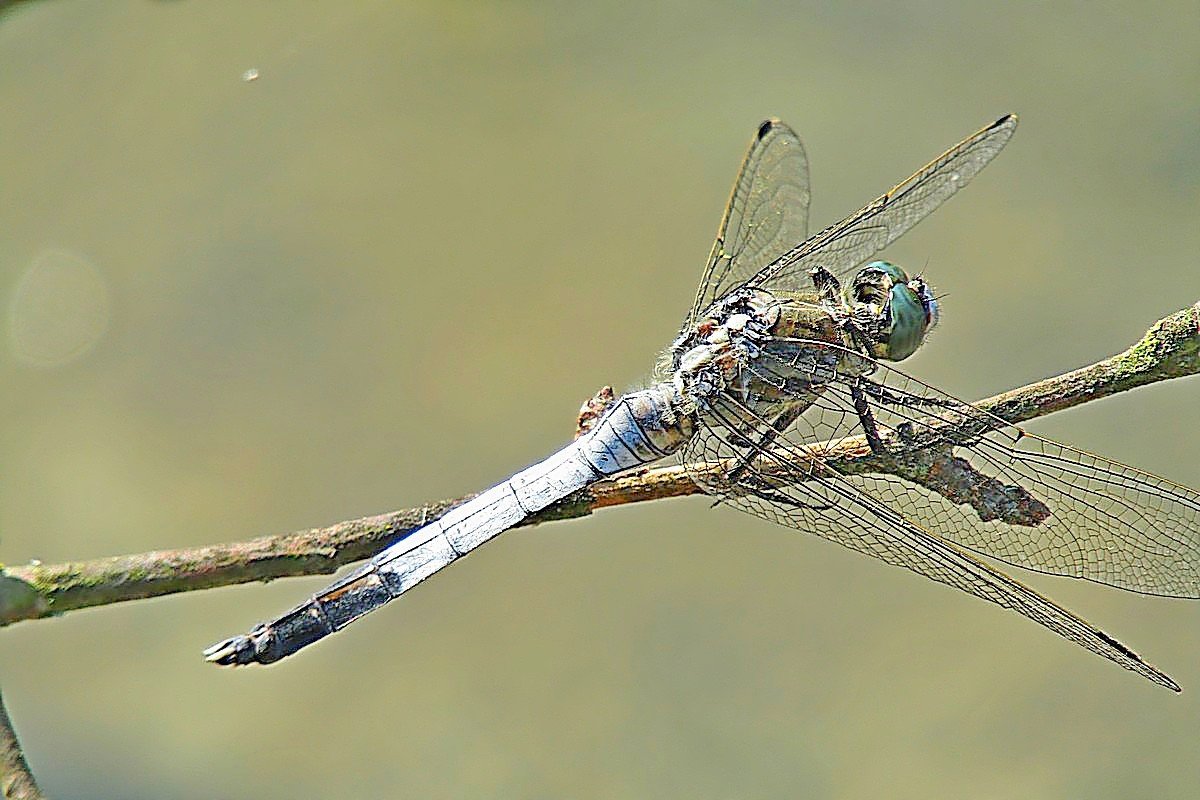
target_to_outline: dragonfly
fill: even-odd
[[[891,367],[916,352],[939,319],[939,303],[926,280],[875,256],[965,186],[1011,140],[1018,118],[1009,114],[968,137],[852,215],[810,237],[808,159],[798,134],[777,119],[759,125],[737,176],[698,290],[678,336],[660,357],[654,385],[615,399],[587,431],[562,449],[402,537],[359,567],[289,611],[204,651],[207,660],[220,665],[270,664],[288,656],[379,608],[536,512],[580,489],[674,456],[698,486],[722,504],[823,538],[1017,612],[1059,635],[1164,687],[1179,691],[1180,685],[1121,642],[996,567],[983,557],[1041,573],[1084,579],[1142,594],[1200,598],[1200,493],[1163,478],[1037,435]]]

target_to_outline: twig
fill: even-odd
[[[181,592],[283,577],[332,573],[342,565],[365,558],[467,498],[460,498],[295,533],[265,537],[234,544],[153,552],[62,564],[9,567],[0,574],[0,626],[24,619],[35,619],[87,607]],[[1200,373],[1200,306],[1199,302],[1156,323],[1141,340],[1122,353],[1092,365],[992,397],[974,405],[1015,424],[1150,383]],[[578,492],[520,523],[526,525],[585,516],[599,508],[702,493],[681,466],[653,468]],[[851,437],[813,455],[840,458],[839,467],[879,467],[862,437]]]
[[[15,732],[3,703],[4,698],[0,697],[0,795],[7,800],[43,800],[45,796],[41,792],[24,758]]]

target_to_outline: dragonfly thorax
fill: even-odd
[[[680,334],[670,349],[672,373],[671,380],[679,397],[689,404],[703,405],[704,398],[732,387],[743,375],[746,367],[760,355],[763,345],[770,340],[787,304],[765,290],[742,288],[718,301],[689,329]]]

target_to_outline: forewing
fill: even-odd
[[[684,325],[685,330],[693,327],[698,316],[718,298],[743,283],[806,238],[810,195],[807,157],[800,139],[789,126],[773,118],[760,125],[744,159],[735,183],[703,275],[693,307]]]
[[[896,455],[891,472],[854,475],[861,488],[879,502],[895,508],[909,520],[951,542],[1020,567],[1051,574],[1081,578],[1140,593],[1189,598],[1200,598],[1200,493],[1142,470],[1030,433],[990,413],[945,394],[893,368],[879,363],[873,376],[872,415]]]
[[[811,288],[810,268],[821,265],[843,281],[858,267],[897,239],[963,187],[994,158],[1010,139],[1017,125],[1017,117],[1009,114],[959,143],[863,209],[797,245],[777,261],[766,266],[748,281],[748,285],[772,290],[797,291]]]
[[[941,535],[956,519],[923,511],[923,507],[957,506],[960,520],[977,515],[973,508],[949,503],[922,485],[882,471],[884,461],[872,462],[873,455],[862,440],[858,420],[845,383],[833,382],[810,394],[811,404],[791,429],[780,432],[758,404],[753,408],[728,393],[714,398],[701,415],[701,426],[682,456],[696,482],[724,502],[761,517],[817,535],[1021,613],[1062,636],[1157,683],[1178,691],[1178,685],[1128,648],[1094,626],[975,557]],[[911,442],[922,433],[883,421],[879,427],[890,445],[903,434]],[[1020,553],[1042,553],[1043,547],[1017,547]],[[1039,515],[1018,504],[1013,514]],[[1079,563],[1088,564],[1091,559],[1079,548]],[[948,430],[941,438],[945,445],[953,439]],[[1001,522],[1001,532],[1016,526]]]

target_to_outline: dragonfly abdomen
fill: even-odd
[[[540,510],[582,488],[619,473],[651,463],[679,449],[692,435],[692,418],[677,413],[675,397],[669,384],[622,396],[594,427],[573,443],[421,527],[411,531],[366,563],[271,622],[259,624],[247,634],[230,638],[205,650],[206,659],[222,665],[267,664],[281,659],[321,639],[396,598],[430,576]]]

